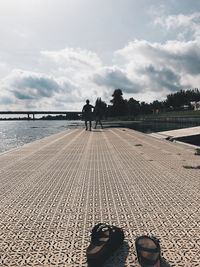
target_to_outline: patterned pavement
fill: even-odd
[[[138,267],[134,244],[135,238],[139,235],[151,232],[160,239],[163,256],[166,260],[165,266],[191,267],[200,266],[200,203],[199,199],[200,187],[200,156],[194,155],[194,149],[186,146],[157,139],[129,129],[114,128],[89,132],[80,129],[70,130],[48,137],[0,155],[0,266],[35,266],[39,267],[62,266],[70,266],[75,267],[86,266],[85,251],[90,239],[89,232],[95,223],[102,222],[118,225],[125,230],[125,244],[106,262],[105,267]]]

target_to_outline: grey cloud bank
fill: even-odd
[[[131,93],[133,94],[139,92],[141,89],[139,84],[134,83],[134,81],[133,81],[127,77],[127,73],[117,67],[106,67],[104,68],[93,75],[92,79],[96,84],[100,86],[104,86],[108,88],[112,88],[113,90],[119,88],[123,88],[123,92],[127,93]]]
[[[160,88],[165,88],[169,90],[170,91],[176,91],[180,89],[180,88],[184,89],[183,86],[181,88],[180,83],[180,77],[174,73],[174,72],[169,69],[165,68],[159,69],[155,69],[155,67],[151,65],[144,70],[144,74],[148,76],[151,84],[154,89],[155,90],[159,91],[162,89]]]
[[[197,87],[196,80],[192,81],[192,77],[200,75],[200,44],[197,40],[188,42],[172,41],[163,44],[159,43],[152,43],[142,40],[137,40],[130,43],[122,49],[115,52],[115,57],[123,58],[123,63],[111,66],[104,66],[99,57],[94,53],[79,49],[72,56],[72,49],[67,48],[66,50],[50,52],[52,51],[41,52],[41,56],[45,56],[47,61],[54,61],[55,66],[52,63],[50,73],[29,72],[24,70],[15,70],[1,81],[3,92],[3,97],[6,97],[8,92],[11,96],[16,98],[15,105],[18,99],[23,100],[33,100],[38,99],[41,103],[43,98],[52,98],[56,95],[58,99],[62,99],[67,95],[71,102],[74,97],[77,101],[77,106],[72,106],[76,109],[80,109],[84,99],[93,97],[93,102],[97,96],[105,96],[107,90],[111,96],[113,89],[121,88],[125,94],[133,95],[139,93],[146,94],[150,91],[156,91],[162,94],[167,93],[188,87]],[[62,106],[67,108],[69,101],[66,100],[66,106]]]
[[[59,106],[58,102],[62,102],[64,98],[66,103],[72,103],[76,97],[72,92],[78,88],[66,78],[57,78],[41,73],[36,73],[20,70],[15,70],[2,81],[2,88],[1,93],[2,97],[1,100],[1,104],[7,104],[10,106],[23,103],[26,108],[30,106],[33,108],[41,109],[43,103],[51,105],[55,105]],[[9,97],[5,97],[4,95],[9,95]]]

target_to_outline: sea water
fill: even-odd
[[[80,128],[84,127],[83,122],[81,121],[54,120],[37,120],[23,121],[18,120],[14,121],[0,121],[0,153],[23,145],[53,134],[63,131],[67,129]]]

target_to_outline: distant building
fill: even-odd
[[[200,110],[200,101],[196,102],[191,102],[191,104],[196,112],[197,109],[198,110]]]

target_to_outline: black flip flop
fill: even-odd
[[[88,265],[91,266],[98,267],[96,266],[101,266],[110,255],[121,245],[122,245],[124,238],[124,234],[122,229],[118,227],[114,226],[107,225],[107,224],[100,223],[98,224],[93,227],[91,237],[91,242],[87,249],[86,253]]]
[[[136,248],[137,256],[139,262],[142,267],[147,267],[153,266],[151,267],[157,266],[155,267],[160,266],[161,258],[161,251],[159,241],[158,239],[152,236],[148,236],[144,235],[137,238],[136,237],[135,244]]]

